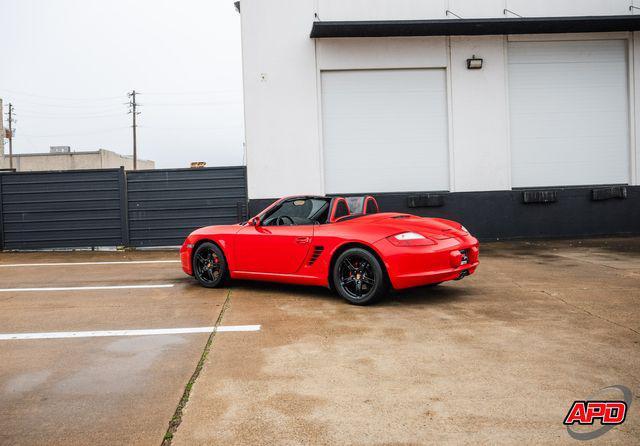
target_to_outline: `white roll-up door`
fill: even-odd
[[[627,48],[625,40],[598,41],[534,42],[510,42],[508,46],[509,87],[512,181],[513,187],[581,185],[629,183],[629,121]]]
[[[401,69],[395,70],[322,71],[323,161],[326,193],[392,192],[449,190],[449,185],[446,77],[444,69]]]

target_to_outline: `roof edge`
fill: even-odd
[[[607,32],[630,31],[640,30],[640,15],[613,15],[606,16],[533,17],[450,19],[369,21],[315,21],[312,26],[310,38],[371,37],[406,37],[429,36],[529,34]]]

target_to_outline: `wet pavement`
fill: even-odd
[[[218,333],[184,410],[172,444],[383,444],[474,443],[529,444],[574,443],[561,423],[572,402],[619,383],[640,394],[640,238],[611,239],[483,244],[479,272],[461,281],[396,293],[376,306],[357,307],[346,304],[327,289],[243,282],[218,290],[202,289],[181,272],[178,263],[3,268],[1,264],[176,259],[173,252],[97,253],[0,253],[0,288],[97,286],[129,284],[172,284],[171,288],[34,292],[0,291],[0,333],[102,330],[213,326],[227,297],[228,303],[221,325],[262,324],[259,332]],[[183,391],[203,352],[209,335],[203,334],[0,341],[0,444],[160,444]],[[635,397],[625,423],[594,442],[600,444],[640,444],[640,403]]]
[[[208,333],[179,335],[21,340],[0,341],[0,444],[160,444],[183,391],[202,353]],[[211,290],[206,293],[182,274],[179,263],[2,267],[8,264],[34,264],[42,262],[100,262],[154,259],[176,259],[176,253],[100,253],[79,252],[73,253],[0,253],[0,288],[81,287],[157,284],[170,284],[172,288],[44,291],[0,291],[0,333],[63,332],[209,326],[214,325],[228,290]]]

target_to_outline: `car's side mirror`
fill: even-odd
[[[249,220],[249,225],[254,226],[260,226],[260,218],[261,217],[257,216]]]

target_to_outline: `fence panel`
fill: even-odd
[[[2,233],[2,249],[32,249],[107,246],[123,245],[123,228],[121,216],[120,178],[123,173],[118,169],[7,173],[0,174],[0,229]]]
[[[191,231],[199,227],[217,224],[232,224],[246,218],[247,191],[246,186],[246,167],[220,167],[196,169],[184,169],[133,171],[127,172],[127,200],[128,212],[129,244],[135,247],[180,245]]]

